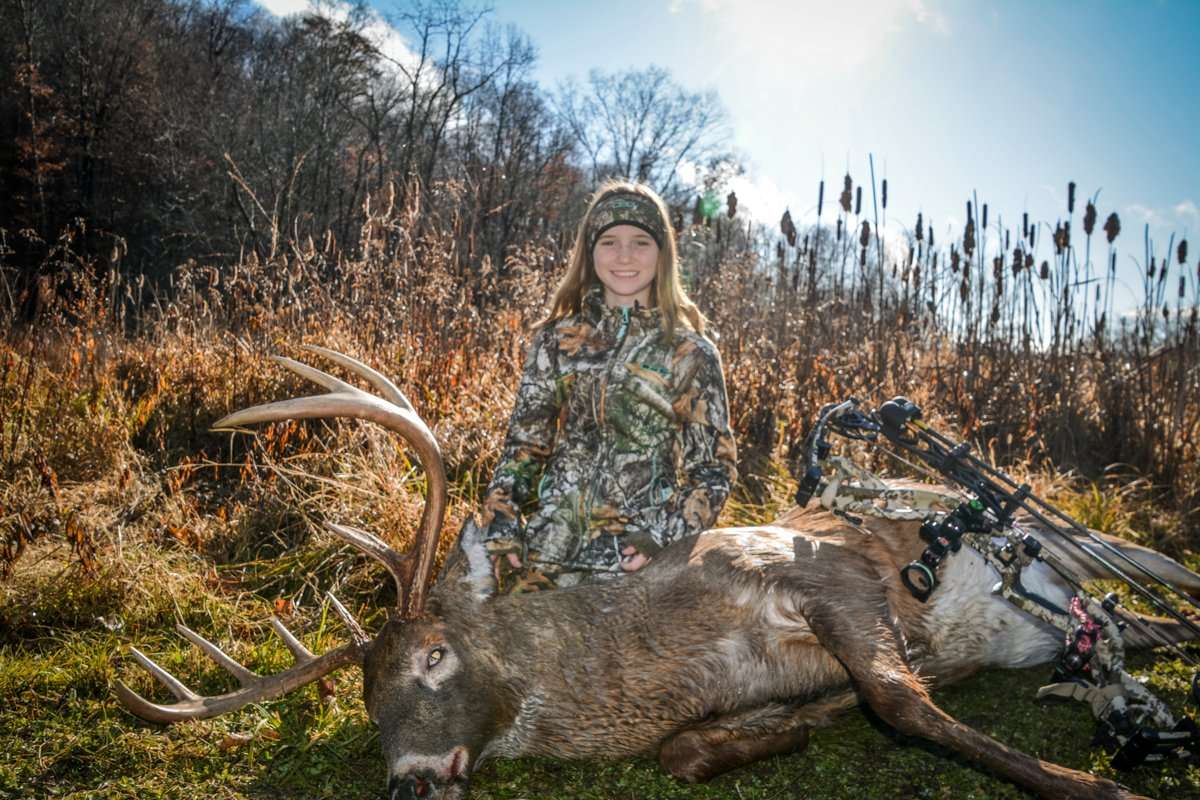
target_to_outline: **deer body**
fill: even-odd
[[[460,664],[469,661],[485,674],[484,686],[461,697],[465,713],[486,719],[480,738],[445,745],[439,720],[409,717],[405,735],[383,745],[392,764],[407,765],[406,754],[421,753],[420,763],[444,764],[455,758],[472,767],[489,758],[531,755],[589,759],[658,754],[665,767],[685,780],[702,780],[751,759],[801,746],[809,728],[826,723],[834,712],[865,700],[859,663],[877,680],[877,655],[861,658],[860,643],[870,650],[890,619],[895,636],[893,679],[904,688],[892,692],[901,703],[929,704],[922,683],[946,684],[988,667],[1024,667],[1051,661],[1061,653],[1063,633],[990,593],[997,574],[969,547],[946,562],[941,585],[927,605],[914,600],[898,579],[900,567],[919,553],[918,522],[869,520],[859,527],[821,510],[791,513],[775,526],[710,531],[667,548],[645,569],[618,582],[475,600],[451,574],[432,591],[429,619],[398,623],[382,632],[365,664],[368,704],[413,709],[425,687],[390,667],[421,647],[446,641]],[[1114,784],[1088,777],[1062,779],[1058,770],[986,739],[1003,773],[1055,796],[1120,796]],[[1071,588],[1037,561],[1022,575],[1026,589],[1061,607],[1067,605]],[[1126,551],[1199,592],[1200,580],[1157,553],[1123,543]],[[832,613],[854,633],[830,647],[827,617]],[[436,780],[436,771],[417,772],[417,780]],[[451,631],[454,641],[440,639],[437,631]],[[929,735],[930,730],[910,727],[907,732]]]
[[[121,702],[142,717],[164,722],[210,716],[278,695],[349,663],[362,663],[366,710],[379,729],[392,800],[464,797],[472,770],[488,758],[530,755],[585,759],[657,754],[664,768],[683,780],[698,781],[763,757],[802,749],[810,731],[838,711],[863,702],[900,732],[930,739],[1043,796],[1057,798],[1119,798],[1131,796],[1110,781],[1034,759],[951,719],[930,700],[926,686],[948,683],[987,667],[1022,667],[1053,661],[1062,649],[1064,634],[991,593],[997,574],[968,546],[941,564],[940,585],[927,604],[917,601],[900,582],[900,568],[920,554],[919,522],[868,518],[856,524],[821,509],[791,511],[769,526],[711,530],[665,548],[647,567],[625,578],[532,594],[497,595],[485,548],[473,523],[466,526],[441,578],[426,597],[447,489],[440,454],[432,435],[396,387],[363,364],[329,351],[309,347],[368,380],[385,400],[297,362],[280,361],[331,390],[328,395],[274,403],[231,415],[216,426],[304,417],[351,416],[378,422],[402,434],[417,451],[429,475],[429,499],[413,552],[403,557],[371,534],[330,523],[330,530],[386,565],[398,585],[399,613],[370,641],[335,600],[354,641],[316,658],[276,622],[276,629],[296,655],[297,665],[276,677],[251,674],[188,629],[183,632],[237,676],[243,688],[213,699],[198,696],[135,650],[134,656],[178,697],[177,704],[156,706],[118,683]],[[1200,596],[1200,577],[1154,551],[1107,536],[1109,542],[1193,596]],[[1074,591],[1040,560],[1021,572],[1023,588],[1062,608]],[[1048,538],[1042,542],[1081,579],[1100,577],[1095,562]],[[1183,624],[1145,617],[1160,641],[1190,638]],[[1130,647],[1155,643],[1132,628],[1124,636]]]

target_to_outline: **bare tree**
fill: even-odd
[[[715,91],[690,92],[674,81],[666,69],[652,66],[647,69],[608,73],[593,69],[584,88],[569,80],[559,89],[558,110],[585,159],[590,163],[593,182],[613,175],[633,179],[652,185],[665,197],[676,199],[681,189],[677,170],[685,163],[701,164],[725,157],[729,130],[725,111]]]

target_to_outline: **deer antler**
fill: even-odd
[[[169,705],[155,704],[142,697],[118,680],[115,689],[118,698],[125,707],[138,716],[151,721],[165,723],[214,717],[256,702],[261,702],[279,697],[346,665],[361,662],[368,639],[359,625],[335,597],[329,593],[328,599],[351,632],[352,641],[317,658],[275,617],[270,618],[272,627],[295,657],[296,664],[284,672],[268,676],[258,675],[231,658],[218,647],[184,625],[176,625],[178,631],[202,650],[215,662],[238,679],[240,688],[230,693],[209,697],[196,694],[163,668],[135,648],[130,648],[135,659],[172,692],[179,702]]]
[[[355,359],[325,348],[306,345],[305,350],[322,355],[362,377],[387,399],[377,397],[319,370],[285,357],[273,357],[276,361],[296,373],[330,390],[328,394],[269,403],[236,412],[217,421],[213,429],[227,429],[249,424],[301,418],[353,417],[374,422],[398,434],[414,448],[427,477],[427,498],[419,530],[412,551],[403,557],[373,535],[351,528],[329,525],[330,530],[384,564],[396,581],[398,596],[397,603],[401,618],[408,619],[421,615],[430,579],[447,498],[446,476],[440,449],[432,433],[400,390],[382,374]]]
[[[372,395],[321,371],[288,358],[274,357],[282,365],[330,390],[327,394],[264,404],[230,414],[215,423],[213,429],[228,429],[247,424],[302,418],[352,417],[375,422],[398,434],[414,448],[427,476],[427,498],[420,527],[411,553],[402,556],[372,533],[326,522],[329,531],[381,562],[395,579],[400,617],[408,620],[422,613],[447,499],[446,479],[442,457],[434,436],[401,391],[382,374],[355,359],[324,348],[309,345],[305,349],[324,356],[366,380],[383,398]],[[297,663],[285,672],[263,677],[245,668],[212,643],[185,626],[177,625],[178,631],[239,680],[240,688],[227,694],[210,697],[198,695],[136,648],[131,648],[134,658],[172,692],[179,702],[169,705],[152,704],[119,681],[115,684],[118,698],[130,711],[147,720],[165,723],[216,716],[254,703],[276,698],[346,665],[361,662],[369,639],[350,614],[331,593],[327,598],[350,631],[352,641],[317,658],[277,618],[270,619],[273,628],[293,654]]]

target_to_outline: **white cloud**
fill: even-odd
[[[417,56],[408,46],[404,37],[379,14],[372,12],[362,32],[365,37],[387,58],[407,69],[417,63]],[[348,17],[351,9],[349,3],[314,0],[258,0],[259,5],[275,16],[284,17],[311,11],[316,11],[334,20],[345,21]]]
[[[301,13],[310,9],[313,5],[311,0],[257,0],[260,5],[275,16],[283,17]]]
[[[1150,207],[1140,204],[1132,204],[1125,207],[1124,213],[1138,222],[1157,226],[1166,225],[1166,220],[1160,211]]]
[[[1187,199],[1169,207],[1153,207],[1142,204],[1131,204],[1126,206],[1121,213],[1140,224],[1144,223],[1156,227],[1172,227],[1200,221],[1200,208],[1193,200]]]
[[[1176,217],[1185,219],[1189,218],[1193,219],[1200,220],[1200,209],[1194,201],[1190,200],[1186,200],[1174,206],[1172,210]]]
[[[941,35],[949,35],[951,31],[946,16],[935,10],[931,10],[923,0],[909,0],[909,6],[913,16],[919,24],[928,25]]]
[[[941,35],[949,35],[950,27],[947,17],[934,7],[935,0],[853,0],[841,3],[812,0],[801,2],[783,2],[776,0],[668,0],[668,9],[672,14],[697,13],[713,18],[713,24],[720,28],[722,39],[739,52],[737,59],[760,61],[764,51],[781,55],[763,66],[770,71],[787,70],[821,73],[854,68],[868,61],[903,30],[905,24],[915,24]]]
[[[728,189],[736,193],[738,200],[738,214],[747,216],[764,225],[776,227],[784,211],[790,208],[794,220],[799,224],[802,220],[802,212],[788,195],[769,177],[755,178],[745,175],[739,175],[729,180]],[[815,222],[815,207],[813,213]]]

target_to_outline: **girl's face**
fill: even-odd
[[[632,306],[636,302],[643,306],[649,306],[652,285],[657,273],[659,248],[653,237],[642,229],[632,225],[623,224],[614,226],[604,231],[594,246],[593,257],[597,277],[605,289],[605,303],[610,306]]]

